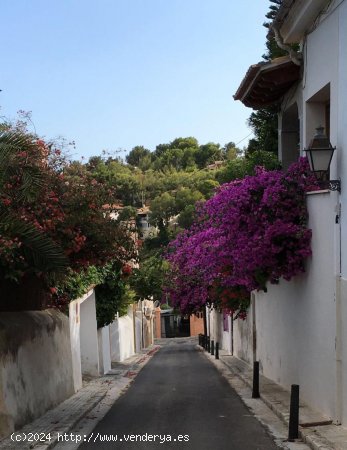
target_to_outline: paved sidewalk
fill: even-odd
[[[153,355],[159,350],[160,346],[154,345],[147,349],[123,362],[112,364],[112,369],[107,375],[93,379],[87,383],[74,395],[59,405],[31,423],[18,430],[9,437],[4,440],[0,441],[0,450],[25,449],[46,450],[55,447],[59,440],[59,436],[71,432],[75,425],[88,415],[98,404],[103,416],[107,412],[117,398],[123,394],[137,374]],[[88,419],[94,419],[93,416]]]
[[[315,450],[347,450],[347,429],[343,427],[334,425],[330,423],[329,419],[314,411],[300,401],[299,417],[300,425],[299,432],[302,440]],[[260,395],[261,399],[284,423],[288,428],[290,397],[290,393],[282,387],[260,374]],[[253,372],[251,367],[241,360],[233,356],[228,355],[225,351],[221,350],[219,354],[220,359],[217,360],[205,351],[206,356],[222,371],[227,378],[238,378],[243,381],[246,385],[252,389],[253,379]]]

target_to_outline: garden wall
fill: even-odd
[[[267,377],[288,388],[293,384],[299,384],[301,397],[307,403],[327,416],[338,421],[339,413],[336,399],[342,396],[341,387],[337,382],[337,362],[338,356],[335,349],[337,330],[337,317],[341,317],[336,308],[337,287],[335,274],[337,270],[335,256],[338,255],[339,225],[335,223],[336,212],[335,195],[328,192],[308,196],[309,226],[313,230],[312,247],[313,256],[308,260],[306,274],[298,276],[289,282],[283,280],[277,285],[268,285],[268,293],[255,293],[254,309],[250,308],[249,316],[246,322],[238,321],[234,323],[234,354],[250,363],[253,359],[253,349],[255,358],[260,361],[261,372]],[[347,316],[340,318],[346,328]],[[253,342],[252,329],[255,329],[256,338]],[[347,406],[345,397],[345,410]]]
[[[73,301],[69,305],[69,313],[72,357],[73,359],[73,367],[74,385],[76,391],[82,387],[82,375],[96,376],[101,375],[99,357],[99,342],[96,317],[95,294],[94,290],[92,289],[82,297]]]
[[[116,318],[113,323],[109,326],[110,330],[110,339],[111,357],[111,361],[122,361],[131,356],[135,354],[134,333],[134,326],[133,311],[132,307],[129,307],[127,315],[120,317]]]
[[[230,354],[232,353],[232,341],[231,328],[232,326],[231,319],[229,316],[224,319],[222,314],[215,309],[209,310],[211,309],[207,308],[207,332],[211,340],[219,343],[219,348],[226,351]]]
[[[342,423],[347,427],[347,279],[341,278],[341,313],[337,315],[337,319],[340,323],[341,331],[338,344],[340,346],[341,354],[341,358],[340,367],[338,365],[338,369],[340,370],[341,396],[336,399],[342,401],[341,408]],[[337,374],[337,382],[339,382],[339,374]]]
[[[69,325],[69,319],[59,311],[53,310],[43,311],[15,312],[1,312],[0,317],[0,438],[38,417],[70,396],[75,392],[74,388]]]

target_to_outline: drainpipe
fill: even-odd
[[[336,338],[335,342],[336,362],[336,379],[335,408],[335,417],[334,422],[336,425],[340,425],[342,421],[342,337],[341,310],[341,279],[340,275],[336,275],[336,295],[335,299],[336,305]]]
[[[334,422],[336,425],[340,425],[342,421],[342,336],[341,291],[341,205],[338,200],[336,207],[336,241],[335,245],[336,251],[336,275],[335,294],[336,316],[336,327],[335,350],[336,377],[335,408],[335,415]]]
[[[288,45],[284,44],[284,42],[279,30],[273,25],[270,25],[270,29],[274,32],[274,35],[276,43],[280,48],[288,53],[290,58],[295,65],[301,66],[302,55],[294,50]]]

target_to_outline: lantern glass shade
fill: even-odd
[[[313,171],[318,179],[328,179],[329,175],[329,170],[332,157],[335,149],[331,144],[328,138],[324,133],[324,127],[317,127],[315,135],[311,141],[308,148],[306,150],[311,170]]]

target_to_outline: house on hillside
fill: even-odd
[[[136,208],[136,213],[131,217],[127,217],[124,222],[129,229],[133,230],[136,228],[141,239],[145,239],[150,236],[155,236],[158,232],[157,228],[150,224],[150,210],[148,206],[144,205],[140,208]],[[125,207],[121,202],[117,204],[107,204],[103,205],[105,212],[114,220],[118,220],[121,214],[126,208],[130,208],[129,206]]]
[[[272,24],[272,30],[279,45],[289,50],[287,56],[252,65],[247,72],[234,97],[253,109],[257,109],[272,105],[278,105],[278,117],[279,157],[285,169],[304,154],[315,134],[315,129],[321,125],[335,150],[330,164],[330,180],[341,180],[341,191],[336,190],[338,183],[326,183],[326,189],[307,194],[307,202],[309,213],[309,226],[312,230],[312,256],[307,263],[306,273],[289,281],[281,280],[278,285],[268,285],[268,292],[254,292],[248,317],[245,321],[231,321],[217,313],[211,313],[208,318],[211,336],[218,335],[225,340],[224,348],[250,364],[255,360],[259,360],[262,374],[287,388],[292,384],[299,384],[302,401],[338,424],[347,425],[347,219],[345,212],[347,208],[347,2],[339,0],[284,0]],[[288,45],[299,44],[300,53],[292,51]]]
[[[150,224],[150,209],[148,206],[144,205],[142,207],[137,209],[137,222],[139,231],[141,238],[145,239],[151,236],[155,236],[158,232],[157,228]]]

